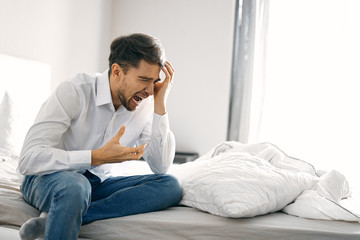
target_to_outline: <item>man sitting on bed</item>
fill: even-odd
[[[35,239],[44,233],[44,239],[77,239],[80,226],[97,220],[161,210],[175,205],[180,201],[182,194],[179,184],[175,178],[165,173],[173,161],[175,150],[175,139],[169,127],[168,117],[165,106],[167,94],[172,84],[174,70],[170,63],[164,60],[164,53],[158,40],[145,34],[135,34],[115,39],[110,46],[109,70],[95,76],[80,74],[70,81],[62,82],[52,96],[43,104],[33,126],[29,130],[22,149],[18,170],[24,176],[21,188],[24,200],[42,212],[41,217],[30,219],[20,228],[21,239]],[[115,164],[130,160],[139,160],[142,156],[155,174],[141,176],[117,177],[111,176],[111,169]],[[159,77],[161,70],[165,78],[162,82]]]

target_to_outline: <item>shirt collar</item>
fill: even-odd
[[[108,70],[106,70],[106,71],[98,75],[97,76],[97,80],[96,85],[97,89],[96,100],[96,106],[98,106],[108,104],[112,104],[112,100],[110,88],[108,73]]]

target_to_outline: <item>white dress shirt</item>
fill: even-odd
[[[127,147],[138,146],[147,143],[143,157],[147,162],[154,173],[165,173],[172,163],[175,153],[175,138],[169,127],[168,114],[161,116],[154,113],[154,103],[152,96],[145,98],[135,111],[128,111],[122,106],[115,111],[112,101],[107,70],[103,73],[92,76],[85,74],[79,74],[70,81],[62,82],[57,89],[42,106],[36,118],[25,139],[19,161],[18,172],[23,175],[41,175],[61,171],[72,171],[83,172],[89,170],[103,181],[110,175],[110,170],[113,164],[105,164],[94,167],[91,166],[91,151],[101,147],[115,135],[123,124],[127,128],[120,140],[120,144]]]

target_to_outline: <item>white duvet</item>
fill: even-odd
[[[288,156],[275,146],[269,143],[253,144],[242,144],[238,142],[223,142],[212,149],[206,154],[193,162],[172,166],[170,173],[178,178],[183,191],[183,197],[181,204],[199,209],[220,216],[237,218],[244,217],[251,217],[281,210],[291,215],[307,218],[351,221],[360,222],[360,217],[358,209],[359,201],[350,198],[350,191],[348,183],[345,177],[337,171],[319,174],[313,166],[306,162]],[[147,173],[147,169],[138,170],[141,163],[128,162],[128,169],[118,174],[125,175],[135,174],[132,170],[136,169],[138,174]]]

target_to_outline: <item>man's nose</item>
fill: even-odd
[[[154,93],[154,85],[151,81],[151,83],[149,83],[145,89],[145,92],[149,95],[153,95]]]

